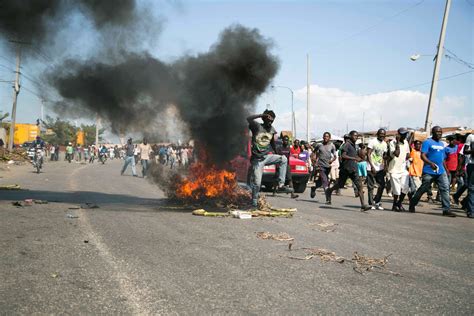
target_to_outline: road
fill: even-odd
[[[0,170],[0,184],[20,184],[24,191],[0,191],[0,310],[2,314],[249,314],[257,315],[320,314],[379,314],[383,313],[412,314],[473,314],[474,262],[474,222],[463,215],[456,218],[442,218],[439,206],[423,205],[416,214],[381,211],[360,212],[350,189],[344,190],[342,197],[334,196],[332,206],[324,206],[321,193],[314,199],[309,199],[309,190],[296,201],[285,196],[267,197],[272,205],[280,207],[298,207],[294,218],[263,218],[247,220],[191,216],[190,210],[169,207],[163,192],[145,179],[119,175],[121,161],[114,160],[102,165],[79,164],[60,162],[45,164],[44,173],[34,174],[31,166],[14,166],[8,171],[4,168]],[[360,274],[353,270],[352,256],[354,252],[379,259],[391,253],[386,269],[377,269]],[[327,249],[347,259],[344,263],[323,261],[318,256],[308,260],[293,260],[289,256],[304,257],[303,247]],[[288,242],[258,239],[255,232],[286,233],[295,238],[290,252]],[[48,204],[16,207],[10,202],[28,198],[48,200]],[[325,232],[316,223],[333,222],[335,231]],[[85,202],[98,204],[99,208],[77,209],[78,205]],[[68,218],[68,213],[79,218]]]

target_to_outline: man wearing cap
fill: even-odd
[[[408,142],[406,139],[409,131],[405,128],[399,128],[395,139],[389,143],[389,162],[387,170],[390,177],[391,188],[393,197],[393,202],[392,211],[400,212],[405,210],[402,203],[406,195],[409,191],[409,174],[407,168],[407,161],[409,158],[410,150]]]
[[[415,212],[415,208],[423,194],[429,190],[433,182],[437,183],[441,198],[443,212],[443,216],[456,217],[456,216],[450,209],[449,183],[444,163],[446,158],[445,146],[443,142],[441,142],[442,132],[442,128],[438,126],[432,127],[432,138],[425,140],[422,145],[421,156],[424,163],[422,179],[422,183],[420,187],[416,192],[410,201],[410,212]]]

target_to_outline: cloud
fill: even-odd
[[[384,126],[394,130],[401,126],[414,128],[423,127],[425,119],[429,95],[418,91],[403,90],[365,95],[360,95],[337,88],[331,88],[312,85],[310,89],[311,93],[311,100],[310,131],[311,137],[321,136],[324,131],[329,131],[337,135],[343,135],[347,130],[372,131]],[[472,112],[469,108],[467,97],[447,96],[436,100],[432,112],[433,125],[450,126],[472,126]],[[306,106],[295,111],[296,121],[297,137],[306,138]],[[275,126],[281,130],[291,130],[291,113],[280,113]],[[306,87],[295,90],[295,99],[306,104]]]

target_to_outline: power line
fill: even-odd
[[[355,98],[364,97],[385,93],[389,93],[398,91],[402,90],[406,90],[422,86],[429,84],[433,81],[428,81],[426,82],[425,82],[409,86],[380,92],[367,94],[358,95],[344,96],[333,96],[325,94],[314,94],[317,95],[332,98]],[[474,70],[469,70],[471,71],[468,71],[449,76],[438,79],[437,81],[441,81],[446,80],[453,78],[470,73],[474,73]]]
[[[422,4],[425,0],[421,0],[413,5],[394,14],[385,18],[378,22],[352,34],[333,44],[328,45],[331,46],[337,46],[350,39],[361,34],[371,30],[384,23],[399,16],[412,9]]]

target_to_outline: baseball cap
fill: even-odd
[[[398,133],[402,135],[405,134],[409,133],[408,132],[408,130],[406,128],[402,127],[398,129]]]

